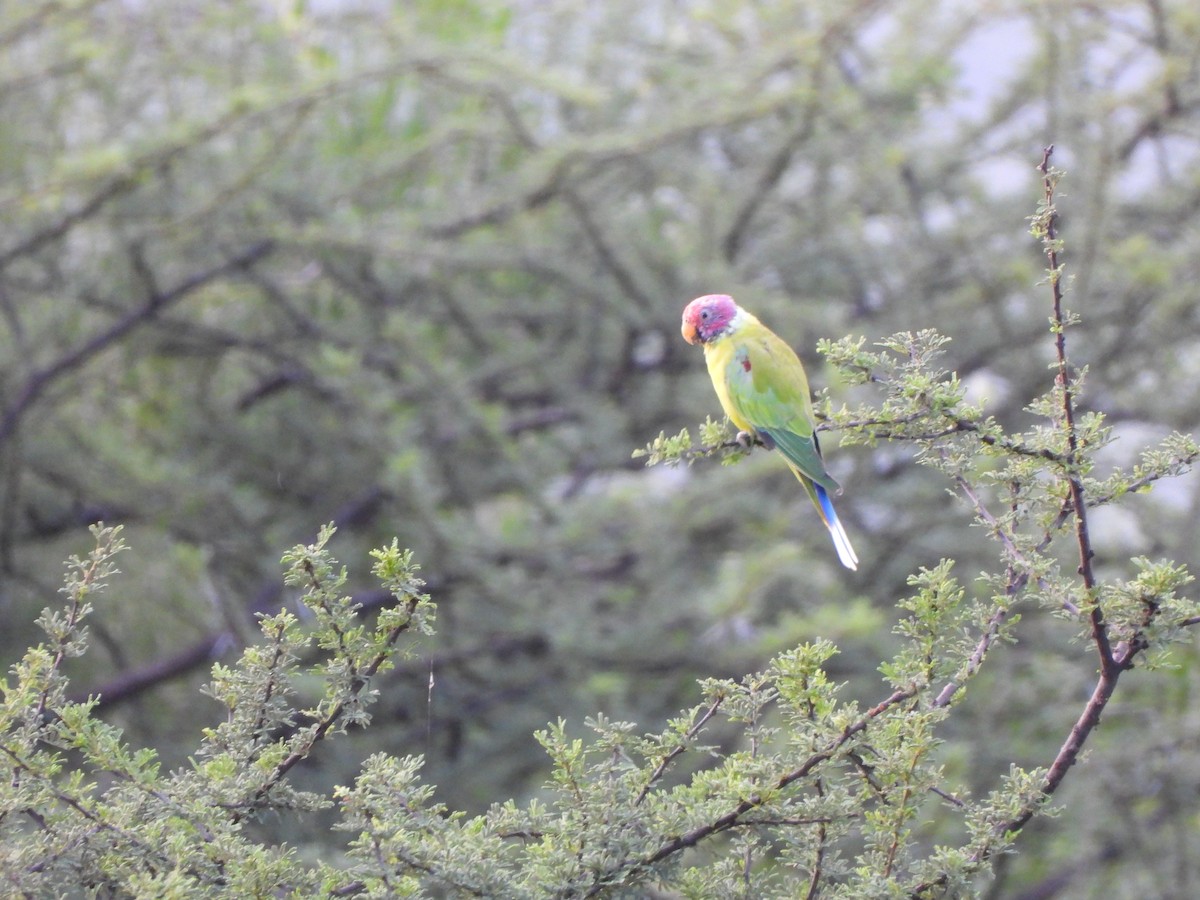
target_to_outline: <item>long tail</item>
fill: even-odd
[[[852,570],[857,570],[858,559],[845,530],[838,518],[832,502],[825,488],[808,477],[795,466],[789,463],[790,468],[802,485],[816,507],[831,536],[840,560],[844,566]]]
[[[848,536],[835,511],[833,504],[826,491],[820,484],[812,483],[810,492],[830,533],[840,560],[844,566],[852,570],[857,570],[858,558],[849,540]]]
[[[833,545],[842,564],[848,569],[858,569],[858,555],[850,545],[850,541],[833,508],[833,500],[829,500],[829,493],[814,481],[797,472],[796,476],[809,494],[829,532],[829,536],[833,539]]]

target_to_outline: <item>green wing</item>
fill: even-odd
[[[825,469],[814,427],[810,394],[802,364],[792,349],[768,329],[758,323],[753,323],[729,338],[734,342],[726,370],[726,383],[730,401],[740,415],[764,440],[780,451],[797,472],[835,494],[840,492],[840,486]]]

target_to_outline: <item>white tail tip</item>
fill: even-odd
[[[851,570],[857,570],[858,558],[840,521],[834,519],[828,527],[840,560],[845,567]]]

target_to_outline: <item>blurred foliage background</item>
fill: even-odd
[[[60,559],[88,545],[87,522],[124,522],[133,551],[93,627],[93,652],[73,671],[78,694],[101,693],[103,715],[180,766],[218,710],[197,695],[212,660],[229,658],[254,634],[253,613],[285,605],[278,556],[332,519],[340,528],[334,551],[365,579],[367,549],[396,537],[416,551],[441,615],[426,654],[387,676],[374,727],[320,754],[307,777],[345,784],[369,751],[424,752],[442,801],[471,811],[538,791],[546,763],[530,732],[561,716],[575,727],[597,710],[651,728],[697,698],[696,678],[741,675],[779,650],[821,635],[841,645],[832,673],[869,699],[908,573],[951,556],[968,582],[990,549],[935,473],[916,467],[906,446],[841,451],[826,433],[826,457],[847,490],[838,507],[865,564],[847,574],[783,463],[762,453],[735,467],[643,470],[630,451],[719,411],[700,356],[677,337],[681,307],[698,293],[730,292],[799,350],[816,388],[849,399],[813,350],[818,338],[935,327],[952,336],[948,364],[1004,423],[1021,425],[1024,405],[1052,379],[1044,260],[1027,227],[1041,191],[1035,167],[1049,142],[1068,176],[1059,199],[1074,313],[1073,358],[1090,366],[1085,404],[1118,428],[1109,460],[1127,464],[1144,441],[1197,426],[1200,349],[1200,11],[1191,0],[920,0],[509,0],[278,0],[39,0],[0,7],[0,661],[17,660],[59,584]],[[1194,652],[1179,650],[1176,669],[1124,685],[1087,764],[1058,797],[1066,813],[1032,826],[1019,855],[1003,860],[995,896],[1188,896],[1200,880],[1198,671]],[[1048,763],[1091,687],[1093,660],[1046,652],[1066,624],[1043,617],[1023,622],[1021,643],[998,651],[951,727],[946,762],[986,792],[1010,763]],[[1194,477],[1095,516],[1099,567],[1139,554],[1194,561],[1199,541]],[[322,855],[330,838],[317,816],[288,841]],[[364,605],[385,599],[362,581]]]

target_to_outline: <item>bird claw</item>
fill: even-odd
[[[749,450],[755,442],[755,438],[750,432],[742,430],[738,432],[734,440],[745,450]]]

